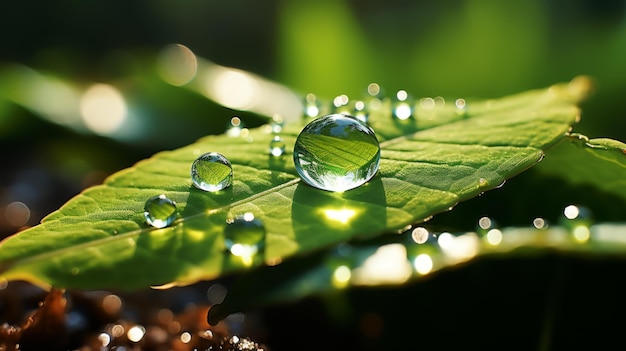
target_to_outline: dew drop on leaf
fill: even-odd
[[[492,229],[497,228],[497,223],[491,218],[486,216],[482,216],[477,222],[476,231],[478,235],[482,237],[482,236],[486,235],[488,231]]]
[[[285,143],[280,136],[276,136],[270,141],[269,146],[269,151],[270,155],[276,157],[281,156],[285,153],[285,149],[286,147]]]
[[[144,207],[144,216],[147,223],[156,228],[164,228],[171,224],[176,218],[176,203],[162,194],[163,195],[153,196],[147,200]]]
[[[423,275],[429,273],[433,270],[435,262],[440,256],[440,249],[438,244],[436,235],[423,227],[417,227],[413,228],[410,228],[401,235],[405,235],[404,244],[406,247],[407,258],[411,264],[416,273]]]
[[[226,134],[231,137],[237,137],[241,136],[242,132],[244,129],[244,125],[240,118],[236,116],[235,116],[231,118],[230,122],[226,131]]]
[[[367,123],[369,118],[369,114],[363,101],[355,101],[354,104],[354,109],[353,113],[354,117],[361,121],[365,123]]]
[[[305,118],[315,118],[321,115],[321,111],[322,105],[314,94],[310,93],[305,96],[304,103],[304,109],[303,114]]]
[[[574,205],[573,204],[565,207],[563,211],[563,214],[560,220],[560,224],[570,233],[575,241],[582,243],[586,242],[590,239],[591,233],[590,228],[593,223],[593,217],[591,211],[586,207]]]
[[[219,191],[231,185],[233,180],[233,174],[232,167],[227,158],[220,154],[215,152],[210,152],[202,155],[195,160],[191,167],[191,176],[193,184],[196,188],[206,191],[215,192]]]
[[[244,214],[236,217],[227,221],[227,225],[224,231],[224,241],[226,249],[234,256],[240,258],[242,263],[247,266],[258,263],[264,254],[266,230],[261,220],[255,218],[254,214],[249,211]]]
[[[407,120],[413,116],[413,106],[414,102],[411,96],[404,90],[399,90],[396,94],[395,100],[393,102],[392,109],[393,117],[399,120]]]
[[[272,118],[272,120],[270,124],[271,130],[271,132],[275,134],[281,132],[284,126],[284,118],[279,114],[275,114]]]
[[[465,115],[467,112],[467,105],[465,99],[461,98],[457,99],[456,98],[455,103],[456,111],[458,115]]]
[[[483,216],[477,221],[476,230],[476,234],[492,246],[496,246],[500,245],[503,239],[503,234],[498,225],[496,221],[489,217]]]
[[[376,173],[379,167],[380,157],[380,146],[373,130],[364,123],[353,117],[340,114],[331,114],[311,121],[299,134],[294,147],[294,162],[296,170],[304,182],[314,187],[328,191],[340,192],[355,188],[369,181]]]

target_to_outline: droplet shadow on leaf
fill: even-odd
[[[317,189],[302,183],[298,184],[295,191],[291,210],[293,230],[296,238],[301,247],[306,247],[308,242],[316,242],[315,246],[319,245],[320,241],[330,244],[341,242],[341,237],[350,238],[356,233],[365,236],[378,234],[385,229],[387,221],[386,200],[383,184],[380,176],[375,176],[371,181],[357,188],[341,193],[328,192]],[[311,236],[310,233],[318,233],[319,235]]]

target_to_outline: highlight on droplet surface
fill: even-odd
[[[227,225],[224,231],[224,241],[226,249],[234,256],[240,258],[242,263],[246,266],[260,263],[263,258],[264,254],[266,230],[261,220],[257,219],[252,212],[247,212],[242,215],[237,216],[228,220]]]
[[[144,208],[144,216],[147,223],[156,228],[163,228],[168,226],[173,223],[176,218],[176,203],[172,200],[168,198],[163,194],[151,197],[146,202]]]
[[[271,156],[277,157],[282,156],[285,152],[286,148],[286,144],[285,143],[280,136],[274,136],[270,142],[269,145],[269,152]]]
[[[198,189],[211,192],[216,192],[224,189],[230,186],[233,181],[233,170],[230,162],[226,157],[219,153],[215,152],[210,152],[202,155],[193,162],[191,168],[191,176],[193,184]]]
[[[341,192],[355,188],[365,183],[374,177],[378,169],[380,160],[380,148],[378,140],[373,130],[363,122],[353,117],[340,114],[332,114],[312,120],[299,134],[295,143],[293,157],[296,170],[304,182],[316,188],[328,191]]]

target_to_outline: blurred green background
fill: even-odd
[[[41,1],[27,0],[4,3],[0,16],[0,141],[2,168],[0,175],[0,237],[34,224],[87,186],[98,184],[108,175],[162,150],[188,145],[201,136],[225,132],[231,117],[237,114],[250,128],[266,121],[258,114],[228,109],[194,91],[166,83],[157,66],[164,49],[172,44],[183,44],[200,59],[245,70],[287,86],[299,94],[313,93],[327,99],[343,93],[358,99],[371,81],[379,83],[388,95],[403,88],[415,97],[441,96],[447,99],[494,98],[588,75],[595,81],[595,93],[583,105],[582,121],[574,130],[592,137],[606,137],[626,141],[626,1],[564,0],[489,1],[331,0],[303,1],[217,1],[195,0],[169,1]],[[515,327],[532,334],[526,341],[534,346],[552,310],[552,300],[562,299],[555,335],[572,341],[571,330],[582,335],[589,326],[575,317],[624,316],[623,290],[616,289],[624,268],[612,262],[565,262],[550,256],[524,261],[518,257],[482,262],[433,278],[432,283],[394,289],[353,290],[333,303],[353,302],[352,308],[368,318],[385,318],[385,329],[370,349],[384,349],[380,345],[403,345],[403,338],[421,337],[414,326],[427,328],[436,342],[448,340],[444,324],[469,340],[479,331],[482,345],[495,341],[475,321],[476,315],[492,318],[486,325],[515,333]],[[569,186],[560,179],[546,178],[533,169],[507,182],[505,186],[456,207],[454,211],[436,216],[429,225],[470,230],[479,216],[489,215],[503,225],[527,225],[538,215],[553,221],[568,202],[589,206],[598,221],[623,221],[624,200],[588,187]],[[337,306],[306,300],[294,309],[289,305],[267,314],[268,327],[286,324],[271,319],[299,320],[301,334],[278,336],[290,350],[292,341],[309,344],[303,337],[317,339],[315,345],[333,340],[370,342],[369,333],[341,319],[319,333]],[[66,101],[77,103],[96,83],[124,103],[124,115],[135,124],[110,132],[95,132],[79,117],[77,106],[67,106]],[[581,296],[594,296],[594,303],[580,305]],[[427,304],[407,304],[418,296]],[[595,334],[606,327],[600,324],[591,329]],[[612,331],[624,330],[614,323]],[[579,294],[566,293],[564,286]]]

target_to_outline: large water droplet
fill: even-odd
[[[232,255],[240,258],[242,263],[247,266],[258,263],[262,257],[264,252],[266,231],[263,224],[259,219],[255,218],[254,214],[248,212],[227,221],[227,226],[224,232],[225,245]]]
[[[380,158],[380,148],[379,143],[372,129],[362,122],[353,117],[339,114],[332,114],[313,120],[299,134],[294,147],[294,159],[295,167],[302,180],[312,186],[323,190],[340,192],[358,187],[371,179],[378,170]]]
[[[269,146],[269,151],[270,155],[276,157],[281,156],[285,153],[286,147],[285,142],[279,137],[281,136],[276,136],[270,141]]]
[[[233,174],[232,167],[227,158],[220,154],[215,152],[210,152],[202,155],[195,160],[191,167],[191,176],[194,186],[199,189],[206,191],[215,192],[223,189],[231,185],[233,180]]]
[[[175,202],[163,195],[153,196],[147,200],[144,207],[144,215],[147,223],[152,226],[158,228],[163,228],[169,226],[176,218],[176,210],[177,210]]]

